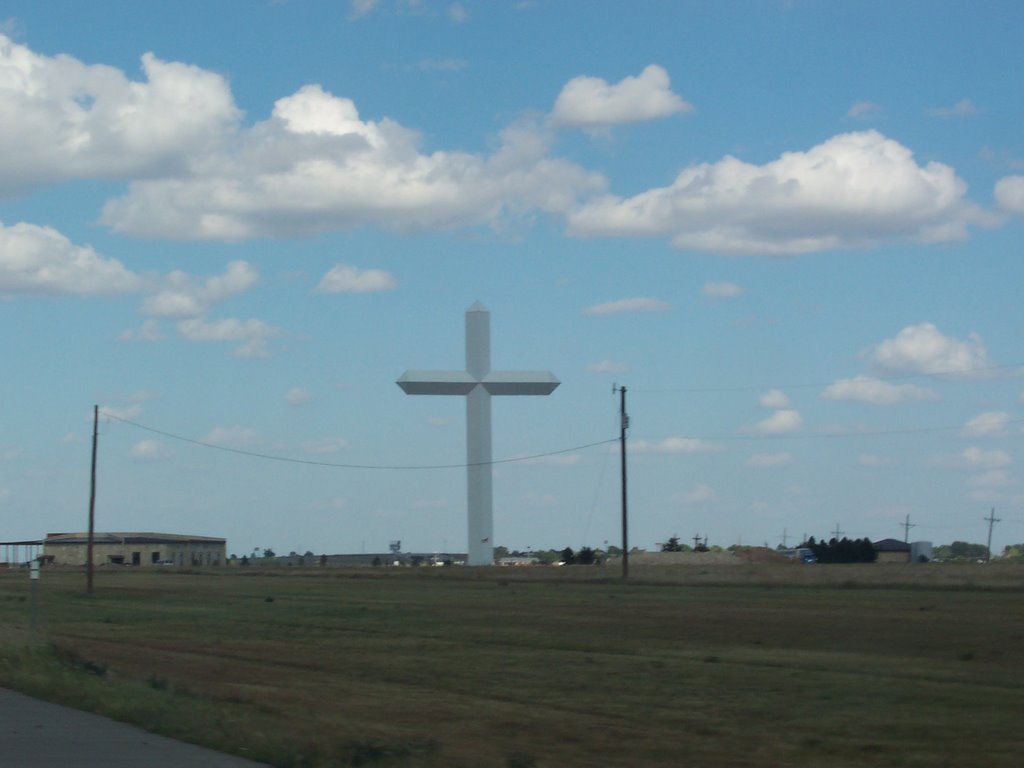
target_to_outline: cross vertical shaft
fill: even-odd
[[[548,371],[490,371],[490,323],[489,312],[477,301],[465,314],[465,371],[406,371],[396,382],[407,395],[461,395],[466,396],[468,565],[491,565],[493,561],[493,497],[491,395],[548,395],[559,385],[559,381]]]

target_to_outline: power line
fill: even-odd
[[[582,445],[548,452],[472,464],[467,463],[428,465],[377,465],[327,462],[275,455],[224,446],[186,437],[145,425],[105,412],[101,412],[104,417],[171,439],[215,450],[266,460],[305,465],[335,468],[369,470],[422,470],[457,469],[488,464],[492,465],[519,462],[565,454],[598,446],[617,442],[620,438],[612,438]]]
[[[964,424],[934,426],[881,429],[868,429],[857,431],[840,432],[792,433],[780,433],[774,434],[754,433],[723,435],[695,435],[694,439],[713,441],[756,441],[781,440],[836,439],[861,438],[900,435],[908,435],[961,430],[965,428]],[[1024,423],[1024,419],[1009,419],[1002,423],[1009,425]]]

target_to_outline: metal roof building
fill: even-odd
[[[146,567],[165,565],[205,567],[222,566],[226,559],[226,540],[222,538],[147,532],[96,532],[93,536],[93,561],[96,566],[119,565]],[[87,558],[88,533],[50,533],[43,542],[43,558],[54,565],[73,566],[85,566]]]

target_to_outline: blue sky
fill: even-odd
[[[100,530],[156,530],[228,537],[230,551],[381,551],[395,538],[416,552],[465,548],[465,470],[327,466],[409,467],[465,462],[464,407],[459,398],[406,397],[393,382],[405,369],[450,369],[463,364],[463,312],[478,299],[491,310],[493,367],[552,371],[563,384],[548,398],[500,398],[493,403],[495,459],[557,454],[495,466],[495,540],[512,548],[602,545],[619,540],[618,453],[618,431],[616,382],[629,388],[631,543],[641,546],[698,533],[721,545],[794,543],[802,534],[900,537],[908,515],[913,539],[985,541],[989,510],[996,509],[994,549],[1024,540],[1024,352],[1020,240],[1024,229],[1024,98],[1014,75],[1024,66],[1024,6],[1014,3],[650,2],[241,2],[11,2],[0,11],[0,306],[4,414],[0,436],[0,540],[85,528],[92,405],[118,418],[101,423],[97,523]],[[175,438],[292,460],[257,459]]]

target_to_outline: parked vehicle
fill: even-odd
[[[789,558],[798,560],[805,564],[814,564],[818,562],[817,557],[810,548],[803,547],[799,548],[782,550],[782,554]]]

